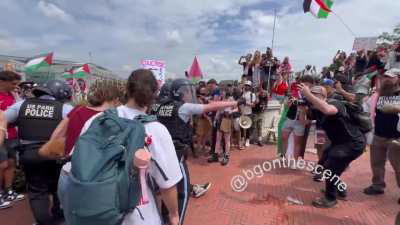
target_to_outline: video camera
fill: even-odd
[[[311,105],[309,101],[305,98],[300,98],[302,99],[297,99],[292,101],[292,105],[293,104],[297,106],[309,106]]]

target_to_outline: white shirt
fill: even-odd
[[[148,147],[153,159],[159,164],[168,179],[166,181],[154,163],[151,163],[147,171],[161,189],[167,189],[176,185],[183,177],[180,168],[174,145],[173,144],[171,136],[165,126],[158,122],[145,123],[145,128],[146,134],[152,138],[152,144]],[[137,209],[127,215],[123,221],[123,225],[160,225],[162,224],[156,203],[155,197],[148,186],[149,203],[145,205],[139,205],[138,208],[144,219],[141,218]],[[129,119],[133,119],[137,116],[144,113],[134,109],[125,106],[121,106],[117,108],[117,110],[120,117]],[[99,113],[86,122],[82,130],[81,135],[89,128],[91,123],[94,119],[103,113]],[[70,162],[63,167],[63,170],[70,172]]]
[[[180,168],[178,160],[171,136],[165,126],[158,122],[153,122],[145,124],[146,134],[152,137],[152,143],[149,147],[149,150],[153,158],[160,166],[168,179],[167,182],[163,177],[155,165],[151,163],[148,170],[149,175],[154,179],[158,186],[162,189],[167,189],[176,185],[183,177]],[[149,200],[149,204],[137,206],[144,219],[143,221],[137,209],[126,216],[122,225],[162,225],[161,220],[156,203],[155,198],[152,194],[152,192],[148,187]],[[121,106],[117,108],[119,116],[128,119],[133,119],[137,116],[144,113],[134,109],[129,108],[125,106]]]
[[[256,102],[256,95],[253,93],[249,91],[244,93],[243,92],[243,97],[246,101],[246,105],[241,106],[241,110],[243,115],[248,115],[252,114],[252,109],[251,104],[255,102]]]

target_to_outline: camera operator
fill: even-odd
[[[288,142],[289,138],[292,132],[294,132],[294,158],[298,158],[300,156],[301,148],[305,131],[305,112],[298,107],[301,106],[305,103],[303,98],[297,98],[298,95],[292,95],[289,100],[289,109],[287,113],[287,119],[284,124],[282,131],[282,139],[283,149],[287,152]],[[300,78],[299,82],[309,87],[311,87],[314,83],[313,77],[307,75]]]
[[[388,59],[385,70],[386,69],[388,70],[393,68],[400,69],[400,42],[397,42],[394,46],[393,50],[389,53]]]
[[[324,163],[325,169],[330,171],[332,176],[326,179],[326,185],[325,196],[312,201],[314,206],[320,208],[330,208],[337,204],[337,191],[341,192],[345,192],[346,186],[343,188],[341,185],[337,186],[339,180],[330,178],[335,176],[340,177],[344,170],[348,167],[351,162],[361,156],[366,145],[366,141],[363,134],[357,126],[353,124],[349,114],[347,112],[345,106],[342,102],[333,100],[327,100],[327,93],[324,87],[320,86],[316,86],[311,89],[305,84],[300,84],[299,87],[303,95],[307,100],[311,106],[309,108],[311,112],[311,117],[319,122],[324,131],[331,142],[331,145],[326,149],[327,153],[327,157]]]
[[[251,64],[252,58],[252,54],[248,53],[247,56],[241,56],[238,62],[238,64],[243,66],[243,74],[251,78],[253,74],[253,72]]]

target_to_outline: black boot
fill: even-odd
[[[217,154],[214,153],[210,155],[212,156],[208,159],[208,163],[212,163],[217,162],[219,161],[218,156]]]

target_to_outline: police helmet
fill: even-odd
[[[38,87],[34,88],[32,92],[35,97],[39,97],[43,95],[49,95],[55,98],[60,101],[65,101],[70,100],[70,99],[72,95],[72,91],[70,87],[66,82],[59,80],[50,80]]]
[[[167,80],[163,86],[162,86],[160,90],[159,97],[160,99],[170,97],[171,94],[172,80]]]
[[[180,78],[181,79],[176,79],[172,82],[170,91],[172,98],[178,101],[182,101],[187,102],[196,103],[196,91],[194,86],[189,80]]]

